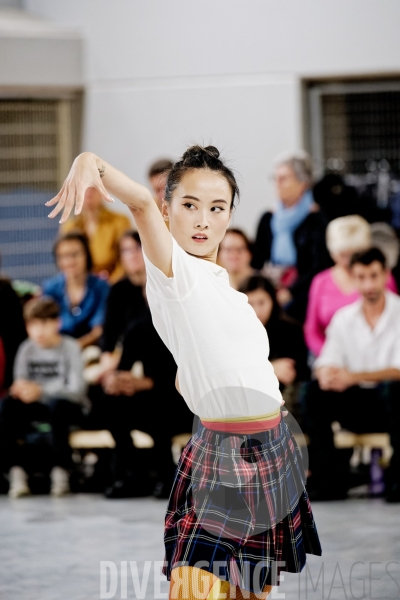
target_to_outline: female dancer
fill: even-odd
[[[106,201],[113,202],[112,193],[132,210],[141,239],[147,271],[147,296],[155,327],[177,362],[177,386],[192,412],[200,418],[197,431],[182,453],[167,510],[165,529],[166,564],[164,571],[171,582],[170,600],[255,597],[266,598],[280,571],[300,572],[304,565],[307,553],[321,555],[321,549],[304,484],[304,475],[297,446],[280,411],[282,402],[278,382],[268,358],[269,348],[267,333],[244,295],[230,287],[227,272],[216,264],[218,246],[228,228],[238,189],[233,173],[220,159],[216,147],[190,147],[169,172],[161,212],[147,190],[92,153],[84,153],[77,157],[59,194],[46,204],[56,206],[49,216],[54,217],[63,210],[61,222],[65,221],[75,205],[75,213],[80,214],[88,188],[96,188]]]

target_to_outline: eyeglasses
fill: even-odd
[[[247,251],[247,249],[245,246],[241,247],[227,247],[221,246],[219,251],[223,251],[227,253],[236,253],[241,254]]]
[[[120,255],[127,254],[137,254],[141,252],[141,247],[139,246],[135,246],[137,247],[127,248],[121,248],[120,253],[122,254]]]
[[[61,253],[61,252],[56,254],[56,258],[57,260],[70,259],[76,259],[82,256],[84,256],[84,252],[82,251],[76,251],[74,252],[69,252]]]
[[[276,184],[278,183],[283,184],[281,183],[286,183],[290,181],[297,180],[297,178],[293,175],[288,174],[284,175],[280,175],[278,176],[274,174],[273,174],[271,175],[270,175],[269,179]]]

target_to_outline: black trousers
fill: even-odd
[[[140,480],[145,478],[148,471],[156,471],[158,479],[166,483],[171,483],[176,469],[171,452],[171,437],[179,433],[192,432],[192,418],[191,413],[185,411],[185,404],[181,398],[175,414],[175,400],[152,390],[140,392],[131,397],[106,395],[98,386],[96,390],[92,388],[90,397],[93,407],[86,424],[89,428],[107,428],[111,433],[116,443],[114,467],[114,480],[123,479],[130,475],[140,486]],[[130,433],[134,428],[148,433],[153,439],[155,445],[151,452],[145,453],[133,445]],[[144,454],[148,457],[144,463]],[[182,413],[186,417],[182,420]]]
[[[71,425],[80,425],[82,421],[82,411],[79,405],[66,399],[54,398],[46,403],[39,402],[25,403],[10,396],[0,401],[0,447],[5,470],[7,470],[13,466],[23,466],[23,447],[20,443],[32,429],[32,423],[36,421],[51,424],[51,445],[52,451],[51,464],[70,470],[72,466],[72,452],[68,442],[69,430]]]
[[[371,433],[386,432],[390,434],[393,451],[390,467],[391,477],[393,484],[400,484],[400,382],[394,381],[383,382],[374,388],[365,388],[354,386],[342,392],[325,391],[320,388],[317,380],[304,384],[300,399],[304,428],[310,439],[309,455],[311,472],[316,485],[332,488],[336,488],[341,485],[345,488],[349,468],[348,461],[345,466],[341,465],[338,459],[339,452],[334,447],[333,433],[331,427],[332,421],[338,421],[342,427],[356,433]]]

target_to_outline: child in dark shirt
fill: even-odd
[[[61,496],[69,491],[69,470],[71,466],[71,450],[68,444],[68,434],[70,425],[79,423],[81,418],[81,404],[84,400],[85,388],[82,372],[80,349],[76,341],[59,333],[60,322],[58,305],[51,299],[46,297],[32,300],[25,306],[24,315],[28,337],[21,345],[17,354],[14,367],[14,382],[10,388],[8,396],[2,401],[0,413],[0,442],[3,447],[3,454],[10,468],[10,496],[17,497],[28,494],[27,474],[22,467],[21,445],[17,442],[24,438],[35,421],[50,423],[52,432],[53,466],[51,473],[51,495]]]

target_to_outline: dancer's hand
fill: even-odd
[[[99,167],[96,156],[89,152],[84,152],[75,159],[68,175],[59,193],[52,199],[46,203],[46,206],[56,206],[49,215],[50,218],[55,218],[63,209],[63,213],[59,223],[65,223],[75,204],[75,215],[80,214],[83,206],[86,192],[89,188],[93,188],[97,189],[103,199],[109,202],[115,202],[104,186],[99,173]]]
[[[75,215],[80,213],[85,200],[85,193],[92,188],[96,189],[103,199],[108,202],[115,202],[110,194],[125,204],[132,213],[141,239],[143,250],[150,261],[168,277],[172,277],[172,237],[156,204],[151,194],[147,188],[131,179],[123,173],[94,154],[89,152],[84,152],[76,158],[66,179],[59,193],[45,205],[55,207],[48,217],[54,217],[63,211],[60,223],[65,222],[75,205]],[[99,177],[101,172],[103,178]]]

